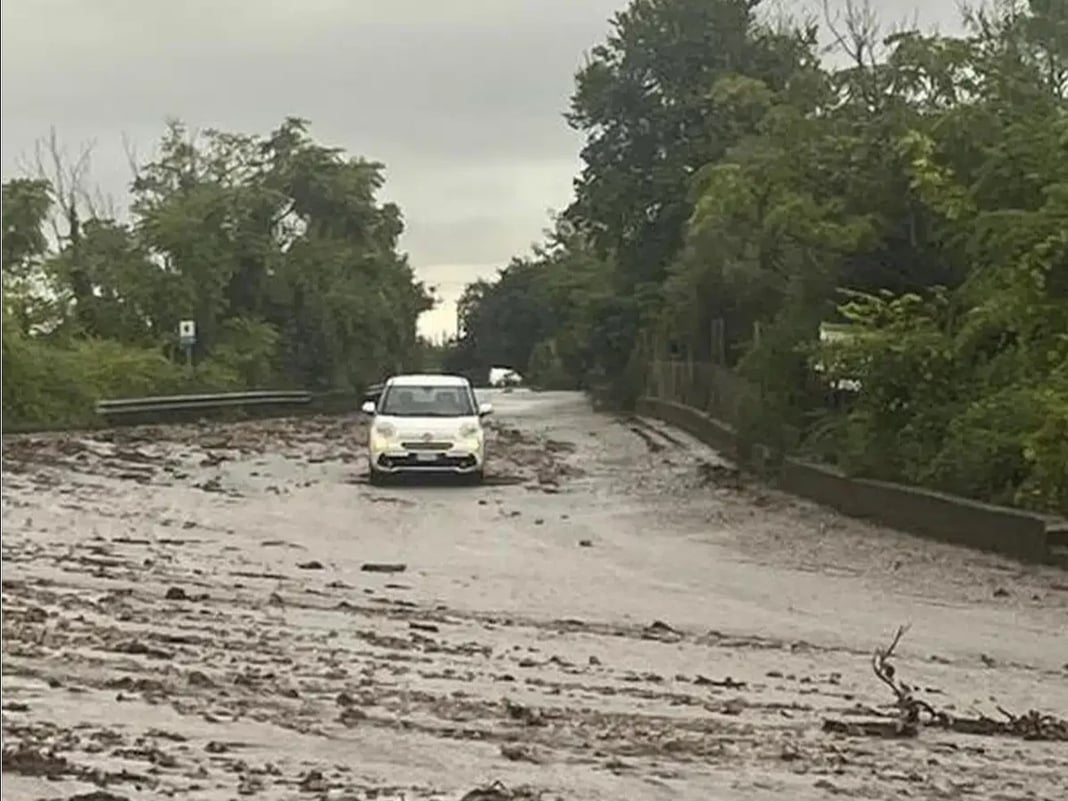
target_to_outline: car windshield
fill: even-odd
[[[380,399],[378,413],[384,415],[410,417],[449,417],[472,416],[477,413],[469,392],[463,386],[429,386],[405,385],[388,387]]]

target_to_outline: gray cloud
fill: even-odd
[[[167,116],[179,116],[193,126],[263,133],[291,114],[310,118],[317,138],[387,164],[386,197],[401,205],[409,226],[402,245],[429,282],[444,269],[454,290],[466,279],[489,274],[540,236],[547,209],[568,203],[580,141],[561,119],[584,52],[604,38],[608,18],[625,0],[312,0],[5,0],[2,5],[2,137],[4,177],[15,171],[17,157],[51,126],[73,147],[95,138],[94,177],[106,192],[121,200],[130,177],[120,140],[125,132],[147,157]],[[923,19],[945,23],[956,18],[955,0],[926,0]],[[876,2],[889,20],[920,4],[912,0]],[[450,328],[454,312],[449,307],[427,316],[425,329]]]

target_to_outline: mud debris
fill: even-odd
[[[741,490],[744,486],[742,472],[736,467],[719,463],[705,462],[700,462],[697,467],[700,479],[703,483],[733,490]]]
[[[530,788],[522,787],[510,789],[498,779],[491,784],[473,789],[462,796],[458,801],[541,801],[543,795]]]
[[[734,680],[732,677],[728,676],[720,680],[708,678],[699,674],[693,680],[694,685],[731,689],[745,689],[747,686],[747,682]]]
[[[656,620],[644,628],[642,634],[643,638],[673,642],[683,639],[683,634],[664,621]]]
[[[49,751],[45,751],[33,746],[22,743],[4,747],[2,753],[2,768],[4,772],[55,779],[75,773],[75,769],[66,758]]]
[[[407,571],[407,565],[402,563],[365,563],[361,565],[361,571],[375,573],[401,573]]]
[[[510,743],[501,745],[500,750],[501,755],[506,759],[515,762],[526,762],[534,764],[543,764],[545,760],[534,748],[528,745],[517,743]]]
[[[896,649],[909,627],[900,625],[888,647],[875,648],[871,662],[874,675],[894,693],[897,713],[874,720],[848,720],[824,719],[823,731],[838,734],[894,739],[918,737],[922,728],[932,728],[964,734],[988,736],[1009,736],[1031,741],[1068,741],[1068,719],[1032,710],[1017,716],[998,705],[998,710],[1004,720],[996,720],[984,715],[976,717],[956,716],[945,710],[936,709],[932,704],[915,696],[916,689],[901,680],[893,661]]]
[[[700,464],[716,457],[652,423],[645,433],[665,448],[656,459],[626,422],[591,416],[584,401],[555,397],[545,411],[489,431],[497,471],[510,481],[456,491],[407,485],[385,493],[354,480],[364,467],[361,421],[316,419],[185,426],[41,437],[37,445],[4,439],[4,801],[39,801],[41,783],[69,798],[65,782],[89,782],[100,801],[162,797],[276,801],[293,798],[501,801],[756,797],[786,786],[799,801],[817,801],[831,792],[883,801],[902,797],[1012,797],[1023,786],[1044,797],[1059,797],[1067,770],[1060,714],[1067,708],[1060,654],[1051,662],[1032,644],[1062,622],[1068,599],[1046,574],[878,531],[781,499],[757,504],[754,491],[731,491],[731,472],[711,471],[716,486],[705,492]],[[868,730],[897,726],[901,711],[868,666],[870,632],[898,594],[926,615],[919,654],[896,659],[894,675],[945,719],[926,712],[907,746]],[[959,634],[964,609],[984,638],[968,641]],[[1029,709],[1039,697],[1048,711],[1013,715],[996,710]],[[226,491],[206,493],[194,486],[213,479]],[[404,565],[403,571],[362,570],[364,565]]]

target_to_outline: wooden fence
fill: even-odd
[[[723,365],[707,362],[669,360],[652,360],[648,366],[645,397],[684,405],[703,412],[725,423],[735,426],[740,418],[740,411],[745,403],[753,401],[755,389],[751,384]]]

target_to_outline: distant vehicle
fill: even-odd
[[[461,376],[447,375],[398,375],[386,381],[377,400],[365,400],[361,411],[372,417],[368,442],[371,483],[379,484],[389,476],[407,472],[449,473],[467,477],[475,483],[481,483],[484,474],[485,440],[482,420],[493,412],[491,403],[479,403],[469,381]]]
[[[512,387],[521,386],[523,382],[522,376],[516,371],[510,368],[500,367],[491,367],[489,375],[489,384],[493,387]]]

